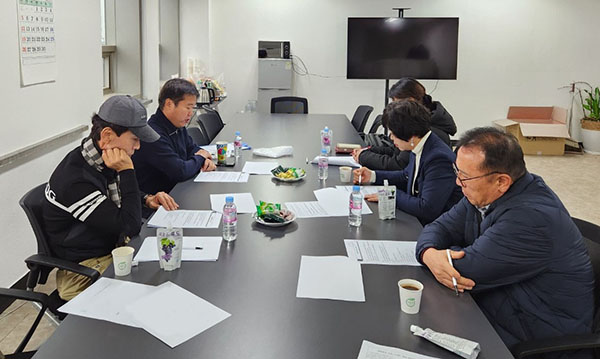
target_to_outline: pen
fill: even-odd
[[[191,250],[201,250],[204,248],[202,247],[196,246],[198,247],[185,247],[182,249]]]
[[[359,184],[360,186],[362,179],[362,171],[359,175],[358,185]]]
[[[457,282],[455,278],[453,277],[452,276],[452,281],[456,295],[457,296],[459,296],[459,294],[457,286]],[[450,249],[446,249],[448,260],[451,266],[453,267],[453,265],[452,258],[450,253]]]

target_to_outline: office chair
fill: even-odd
[[[276,97],[271,99],[271,113],[276,113],[299,114],[308,114],[308,101],[306,98],[298,97]]]
[[[516,359],[519,359],[546,353],[558,352],[567,350],[590,349],[594,349],[594,358],[600,358],[600,262],[600,227],[596,225],[577,218],[572,218],[582,235],[589,255],[594,272],[595,282],[594,294],[595,302],[595,311],[592,327],[592,334],[587,334],[571,335],[558,337],[534,340],[523,342],[518,344],[511,350]]]
[[[219,114],[216,110],[210,109],[205,109],[206,111],[198,115],[198,123],[200,128],[210,143],[218,134],[224,126],[224,124]]]
[[[206,145],[210,143],[210,141],[204,132],[203,132],[201,128],[197,127],[188,127],[187,130],[188,133],[193,140],[196,145],[200,145],[201,146]]]
[[[28,291],[17,289],[12,289],[0,288],[0,297],[6,297],[15,300],[23,300],[38,303],[41,307],[33,323],[23,339],[13,354],[5,354],[4,358],[9,359],[29,359],[37,352],[35,351],[23,352],[26,346],[30,340],[38,326],[49,304],[49,299],[47,295],[42,293]],[[2,357],[2,353],[0,353],[0,357]]]
[[[100,276],[99,272],[91,268],[69,261],[59,258],[51,251],[46,233],[43,227],[42,208],[43,201],[46,201],[45,194],[46,182],[34,188],[28,192],[20,199],[19,203],[25,212],[33,230],[37,241],[37,253],[25,259],[27,266],[30,270],[27,281],[27,289],[32,292],[37,284],[46,284],[49,273],[55,268],[66,270],[78,274],[88,277],[93,284]],[[66,302],[59,297],[57,289],[49,295],[48,309],[61,320],[67,315],[56,310]]]
[[[351,123],[356,130],[360,133],[364,132],[364,129],[370,115],[373,110],[373,106],[364,105],[360,105],[356,110],[351,121]]]
[[[379,128],[380,127],[382,126],[382,117],[383,115],[379,114],[381,115],[377,115],[370,128],[368,133],[371,134],[375,134]]]

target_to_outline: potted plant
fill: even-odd
[[[590,85],[590,90],[584,89],[585,95],[584,97],[580,90],[580,98],[583,109],[584,117],[581,121],[581,132],[583,145],[585,152],[596,154],[600,154],[600,88],[597,87],[593,88]]]

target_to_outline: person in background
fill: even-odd
[[[457,184],[462,188],[465,197],[449,211],[424,228],[417,241],[416,258],[428,267],[441,284],[453,289],[452,277],[456,280],[460,291],[468,290],[508,348],[522,341],[574,334],[591,333],[594,310],[594,274],[582,236],[560,200],[541,178],[527,171],[522,150],[515,137],[493,127],[470,129],[459,141],[455,168]],[[543,357],[548,358],[592,358],[591,353],[581,351]],[[453,259],[454,267],[449,263],[447,249]]]
[[[353,171],[354,183],[366,183],[381,184],[386,179],[392,184],[397,186],[396,203],[397,208],[418,218],[420,222],[424,225],[433,221],[441,214],[451,208],[462,196],[460,189],[455,183],[455,176],[452,166],[456,156],[449,147],[437,136],[430,129],[430,121],[431,113],[426,107],[413,100],[394,101],[386,107],[383,117],[383,124],[390,132],[390,136],[397,148],[410,154],[408,165],[402,171],[373,171],[365,166]],[[377,201],[377,194],[364,196],[367,201]]]
[[[196,101],[199,93],[195,85],[187,80],[178,78],[169,80],[164,84],[159,94],[159,107],[147,122],[160,136],[159,140],[151,143],[143,143],[140,149],[133,157],[140,189],[145,192],[165,191],[169,193],[177,183],[187,180],[197,175],[199,171],[213,171],[216,167],[209,152],[194,143],[187,131],[186,126],[190,121],[196,107]]]
[[[408,99],[416,101],[422,104],[431,111],[431,120],[430,127],[431,131],[442,139],[450,147],[450,135],[456,134],[457,128],[453,119],[440,102],[432,100],[431,96],[427,94],[424,86],[416,80],[412,78],[402,78],[392,86],[389,92],[389,97],[394,101],[398,101]],[[384,145],[362,149],[353,150],[353,158],[361,165],[374,170],[401,170],[405,168],[409,161],[410,151],[403,151],[394,146],[388,146]]]

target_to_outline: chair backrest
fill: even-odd
[[[188,127],[187,130],[188,133],[193,140],[196,145],[200,145],[201,146],[206,145],[210,143],[210,141],[208,137],[201,128],[197,127]]]
[[[224,126],[224,124],[218,112],[214,110],[207,110],[207,111],[198,115],[198,122],[201,129],[209,140],[209,144],[217,135]]]
[[[356,110],[351,121],[351,123],[355,129],[359,132],[363,132],[367,122],[370,115],[373,110],[373,106],[364,105],[360,105]]]
[[[271,113],[277,113],[300,114],[308,114],[308,101],[306,98],[298,97],[276,97],[271,99]]]
[[[18,202],[25,212],[36,237],[38,248],[38,254],[42,254],[52,256],[54,256],[49,246],[46,233],[43,227],[42,208],[44,201],[46,201],[45,196],[45,190],[48,183],[44,183],[37,186],[26,193]]]
[[[382,115],[380,114],[381,115],[377,115],[371,126],[369,130],[369,133],[376,133],[379,127],[382,126]]]
[[[594,320],[594,325],[596,329],[600,330],[600,287],[600,226],[594,224],[577,218],[572,218],[582,235],[587,249],[594,272],[595,280],[596,278],[594,293],[594,297],[596,301],[595,305],[596,311],[596,316]]]

